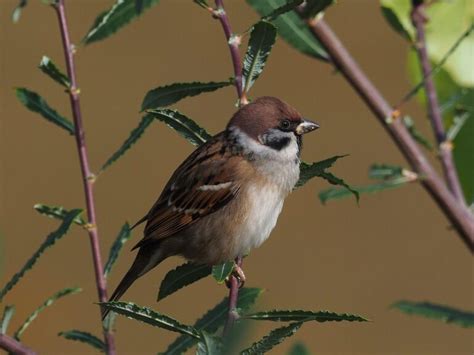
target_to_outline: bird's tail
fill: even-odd
[[[162,250],[157,246],[147,245],[146,248],[141,248],[138,253],[134,262],[128,271],[122,279],[110,298],[108,302],[118,301],[121,297],[135,281],[156,266],[167,257],[163,255]],[[110,310],[103,307],[102,310],[102,319],[104,320]]]

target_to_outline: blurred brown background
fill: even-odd
[[[466,248],[448,227],[447,221],[423,189],[415,184],[362,199],[359,207],[352,199],[320,205],[316,193],[329,185],[318,178],[290,196],[271,239],[244,261],[249,286],[266,288],[257,308],[323,309],[361,314],[374,321],[369,323],[307,323],[296,336],[274,350],[275,355],[284,353],[295,340],[303,340],[315,354],[473,354],[472,331],[437,321],[410,317],[388,307],[399,299],[426,300],[472,310],[472,260]],[[17,1],[0,1],[1,93],[1,192],[2,286],[59,223],[37,214],[31,207],[37,202],[68,207],[83,207],[83,194],[74,140],[65,132],[20,106],[11,88],[23,85],[43,95],[56,110],[70,117],[69,101],[61,88],[36,69],[43,54],[65,67],[55,13],[39,1],[31,1],[18,24],[11,24],[10,15]],[[124,140],[139,121],[138,109],[146,91],[172,82],[226,79],[232,75],[230,58],[220,25],[199,8],[186,0],[164,0],[144,16],[107,40],[77,50],[77,71],[92,168],[97,169]],[[404,160],[380,125],[340,75],[334,74],[329,66],[300,54],[279,39],[264,72],[252,91],[253,96],[276,95],[297,107],[303,114],[320,122],[322,129],[306,138],[303,158],[314,162],[340,153],[351,155],[337,162],[333,171],[355,185],[367,182],[367,167],[374,162],[404,164]],[[24,342],[44,354],[73,354],[92,353],[87,346],[57,337],[60,330],[79,329],[99,334],[98,311],[88,237],[78,227],[49,251],[4,301],[18,307],[11,328],[12,332],[34,308],[59,289],[76,285],[84,288],[82,294],[67,297],[43,313],[25,333]],[[107,254],[110,245],[124,221],[134,222],[148,210],[176,166],[191,152],[193,146],[157,121],[131,151],[100,178],[95,188],[103,256]],[[389,101],[396,102],[411,87],[405,73],[406,45],[386,24],[375,0],[342,1],[327,13],[328,21]],[[124,298],[190,323],[223,298],[227,290],[209,279],[188,288],[156,305],[157,287],[167,271],[182,262],[172,258],[137,282]],[[232,87],[180,102],[177,107],[212,132],[221,131],[234,109],[235,93]],[[163,350],[176,335],[120,317],[117,322],[117,344],[121,354],[148,354]],[[78,43],[98,14],[113,2],[103,0],[68,0],[67,8],[73,42]],[[256,13],[242,0],[225,1],[234,30],[243,31],[258,19]],[[110,288],[115,286],[134,256],[127,250],[140,236],[139,229],[120,258],[110,278]],[[416,117],[422,130],[430,135],[423,109],[413,102],[407,110]],[[267,333],[276,324],[258,323],[254,339]]]

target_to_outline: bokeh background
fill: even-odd
[[[473,332],[453,325],[406,315],[388,308],[396,300],[432,301],[465,309],[473,309],[472,258],[427,193],[416,184],[370,196],[363,196],[359,206],[351,199],[321,205],[316,193],[329,185],[317,178],[290,196],[271,238],[244,261],[248,285],[266,288],[256,308],[324,309],[361,314],[373,320],[369,323],[307,323],[295,336],[272,352],[281,355],[297,340],[304,341],[314,354],[473,354]],[[18,24],[11,24],[10,16],[17,0],[0,1],[1,84],[0,88],[1,220],[1,284],[7,282],[58,223],[36,213],[31,206],[39,202],[73,208],[85,205],[74,141],[68,134],[25,109],[15,98],[13,87],[24,86],[41,93],[56,110],[70,117],[69,101],[61,88],[36,69],[43,54],[65,67],[55,13],[39,1],[31,1]],[[145,93],[151,88],[175,82],[221,80],[233,75],[230,59],[220,24],[198,7],[185,0],[165,0],[111,38],[78,50],[76,62],[91,164],[95,170],[116,150],[140,120],[138,110]],[[338,162],[332,171],[354,185],[367,182],[367,168],[372,162],[406,164],[391,140],[343,78],[325,64],[305,56],[278,39],[265,70],[252,91],[252,96],[273,95],[284,99],[321,124],[321,129],[306,138],[303,159],[314,162],[337,154],[351,154]],[[84,231],[76,227],[46,254],[4,301],[18,307],[10,329],[14,330],[31,311],[56,291],[67,286],[82,286],[84,292],[61,300],[35,320],[22,339],[43,354],[92,354],[88,347],[56,336],[60,330],[79,329],[99,334],[98,312],[89,243]],[[148,210],[176,166],[192,151],[192,146],[171,130],[156,121],[141,140],[126,156],[102,175],[96,185],[97,210],[103,256],[125,221],[134,222]],[[396,102],[411,86],[406,74],[407,44],[385,24],[376,0],[341,1],[326,14],[326,19],[389,101]],[[136,283],[123,299],[147,305],[189,324],[224,297],[227,289],[208,278],[156,304],[158,285],[167,271],[182,262],[177,258],[168,260]],[[176,107],[212,132],[220,131],[234,111],[235,93],[233,87],[182,101]],[[176,335],[120,317],[117,322],[117,345],[121,354],[148,354],[163,350]],[[111,0],[71,0],[66,2],[72,39],[77,44],[100,12],[110,6]],[[257,20],[257,14],[242,0],[226,0],[227,10],[235,31],[243,31]],[[126,247],[110,278],[110,289],[115,286],[135,256]],[[414,102],[407,107],[424,133],[430,133],[423,108]],[[259,323],[249,343],[268,332],[276,324]],[[142,236],[137,229],[130,246]]]

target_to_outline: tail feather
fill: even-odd
[[[121,297],[138,278],[142,276],[156,266],[166,258],[161,249],[150,245],[145,249],[143,248],[139,250],[135,260],[129,270],[122,279],[110,298],[108,302],[118,301]],[[108,309],[102,308],[102,319],[104,320],[110,310]]]

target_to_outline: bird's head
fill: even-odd
[[[299,146],[301,145],[302,135],[319,128],[318,124],[302,117],[299,112],[278,98],[265,96],[261,97],[239,109],[231,119],[227,127],[229,129],[236,128],[254,140],[260,143],[276,150],[280,150],[288,146],[291,142],[296,140]]]

